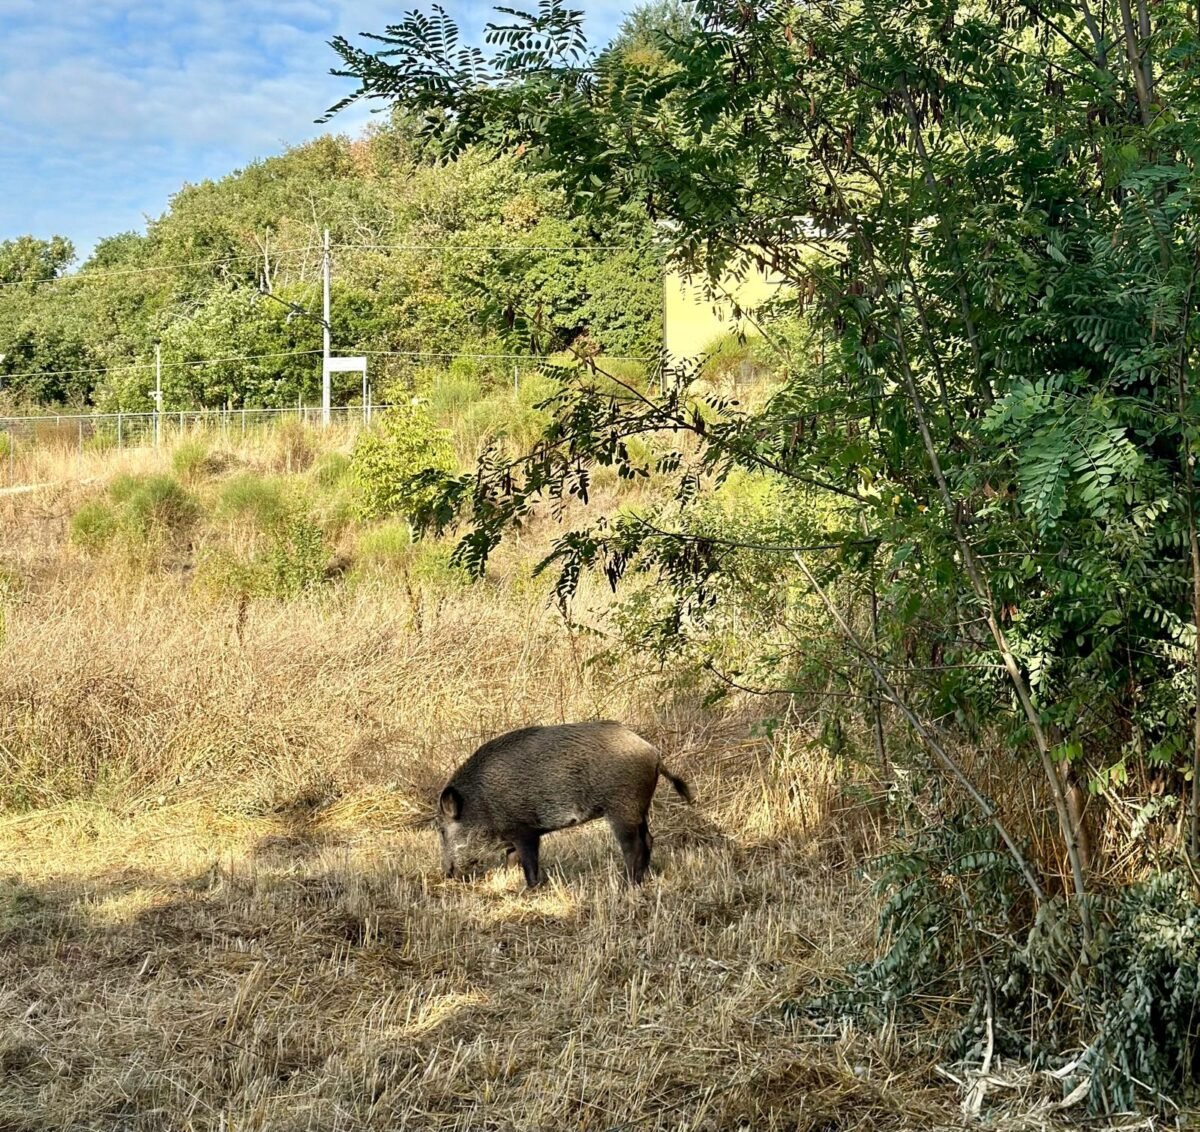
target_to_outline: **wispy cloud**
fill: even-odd
[[[350,88],[327,72],[336,60],[326,43],[333,36],[380,30],[420,1],[350,0],[212,0],[186,4],[173,0],[54,0],[6,0],[0,47],[0,239],[26,232],[68,235],[84,255],[100,236],[142,226],[146,217],[160,214],[181,184],[217,176],[322,132],[313,120]],[[601,0],[588,8],[593,33],[606,38],[619,20],[623,0]],[[483,26],[491,6],[474,1],[448,6],[465,30]],[[367,108],[356,108],[334,121],[334,129],[353,132],[368,118]]]

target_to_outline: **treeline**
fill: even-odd
[[[569,215],[553,177],[531,173],[521,158],[468,151],[445,163],[421,155],[411,122],[396,114],[360,137],[324,136],[219,179],[183,187],[143,233],[125,232],[103,239],[78,269],[69,239],[21,237],[0,242],[0,411],[60,406],[137,410],[150,408],[155,344],[162,350],[164,403],[168,409],[290,405],[319,399],[320,321],[323,232],[328,228],[333,251],[332,346],[335,353],[370,353],[375,388],[462,355],[541,354],[567,349],[639,359],[657,353],[661,331],[661,267],[648,248],[649,220],[637,206],[601,230]],[[512,375],[512,360],[476,356],[459,360],[482,377]],[[358,374],[337,376],[334,401],[349,404],[361,397]]]

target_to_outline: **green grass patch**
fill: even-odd
[[[292,504],[286,487],[280,480],[253,473],[245,473],[236,477],[223,486],[217,501],[217,514],[223,518],[247,522],[257,531],[266,532],[276,528],[287,520],[292,510]]]
[[[182,441],[175,447],[171,457],[172,469],[176,476],[185,482],[193,483],[206,477],[219,470],[220,462],[215,459],[208,444],[199,438],[190,438]]]
[[[69,531],[71,543],[90,554],[100,553],[108,547],[119,530],[119,518],[112,504],[102,500],[93,500],[81,506],[71,518]]]

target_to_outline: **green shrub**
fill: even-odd
[[[108,501],[94,499],[80,507],[72,517],[69,528],[70,538],[74,544],[89,553],[97,553],[119,542],[129,552],[138,553],[169,538],[186,532],[200,519],[201,511],[198,502],[174,478],[164,475],[120,475],[109,484]]]
[[[412,583],[419,583],[438,590],[469,585],[472,580],[468,572],[452,562],[452,547],[434,539],[413,538],[410,524],[402,520],[387,520],[362,531],[354,555],[353,581],[362,581],[367,578],[390,579],[402,578]]]
[[[201,563],[200,580],[207,588],[217,594],[265,598],[288,599],[320,587],[328,580],[329,547],[320,526],[302,511],[292,511],[267,531],[265,541],[246,555],[224,548],[210,552]]]
[[[473,457],[481,447],[502,442],[515,454],[527,451],[540,439],[550,419],[548,413],[536,407],[559,390],[559,383],[538,372],[523,376],[517,390],[508,389],[500,390],[467,406],[456,423],[456,434]]]
[[[84,441],[83,446],[84,450],[90,452],[105,453],[117,448],[117,435],[115,429],[101,427],[92,432]]]
[[[410,578],[436,589],[459,587],[471,584],[473,579],[465,568],[454,563],[452,559],[452,548],[443,543],[429,539],[420,539],[413,543],[408,556],[407,571]]]
[[[10,456],[14,455],[16,446],[11,433],[6,430],[0,433],[0,459],[7,460]]]
[[[125,503],[132,495],[138,491],[145,477],[128,473],[121,473],[113,478],[110,482],[108,490],[110,498],[114,503],[120,505]]]
[[[324,535],[320,527],[308,516],[296,514],[287,519],[274,533],[265,561],[272,595],[281,598],[292,597],[321,585],[325,581],[329,555]]]
[[[195,499],[172,477],[164,475],[149,475],[142,477],[129,477],[136,481],[131,488],[122,483],[119,501],[122,507],[121,525],[132,533],[148,539],[157,533],[180,533],[188,529],[199,518],[200,509]]]
[[[1191,877],[1180,872],[1155,874],[1144,882],[1090,898],[1095,933],[1090,943],[1084,940],[1077,912],[1060,898],[1049,899],[1034,912],[1018,868],[993,828],[954,818],[918,834],[909,845],[874,862],[876,893],[882,899],[879,928],[883,954],[873,962],[852,969],[850,983],[807,1005],[784,1007],[823,1015],[853,1013],[875,1021],[908,1020],[920,1025],[930,1002],[960,1004],[956,1026],[942,1031],[946,1056],[971,1064],[993,1043],[995,1053],[1052,1065],[1083,1048],[1063,1086],[1068,1091],[1086,1082],[1093,1112],[1128,1111],[1138,1100],[1159,1104],[1194,1087],[1200,1052],[1200,907],[1193,898]]]
[[[203,440],[196,438],[181,440],[172,453],[172,469],[177,476],[186,482],[194,482],[211,474],[218,469],[219,464],[213,457],[209,447]]]
[[[306,491],[293,488],[285,480],[248,473],[236,477],[224,486],[217,501],[216,513],[225,520],[242,522],[252,537],[240,539],[238,548],[221,550],[208,554],[201,571],[206,585],[218,592],[260,597],[291,598],[325,582],[330,554],[328,543],[321,520],[313,513]]]
[[[291,505],[284,486],[279,480],[252,473],[245,473],[234,478],[222,488],[217,505],[217,513],[223,517],[247,521],[257,530],[265,533],[284,523],[291,513]]]
[[[476,375],[453,370],[436,373],[428,385],[427,399],[430,415],[441,424],[453,428],[464,413],[474,404],[485,397],[482,383]]]
[[[112,506],[101,500],[94,500],[83,505],[72,517],[70,524],[70,538],[73,544],[90,553],[97,553],[105,549],[111,542],[119,527],[119,522]]]
[[[424,407],[415,401],[384,412],[376,427],[359,435],[351,458],[349,476],[355,495],[356,509],[361,518],[372,519],[395,514],[417,519],[433,506],[438,495],[437,480],[456,469],[448,432],[436,427]]]

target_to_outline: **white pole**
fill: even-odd
[[[155,399],[155,421],[154,430],[156,447],[161,446],[161,425],[162,403],[161,374],[161,350],[160,343],[155,343],[155,366],[156,376]]]
[[[330,280],[331,268],[329,231],[327,227],[324,231],[323,262],[323,351],[322,374],[322,424],[327,427],[331,422],[331,376],[329,368],[329,361],[331,352],[330,333]]]

